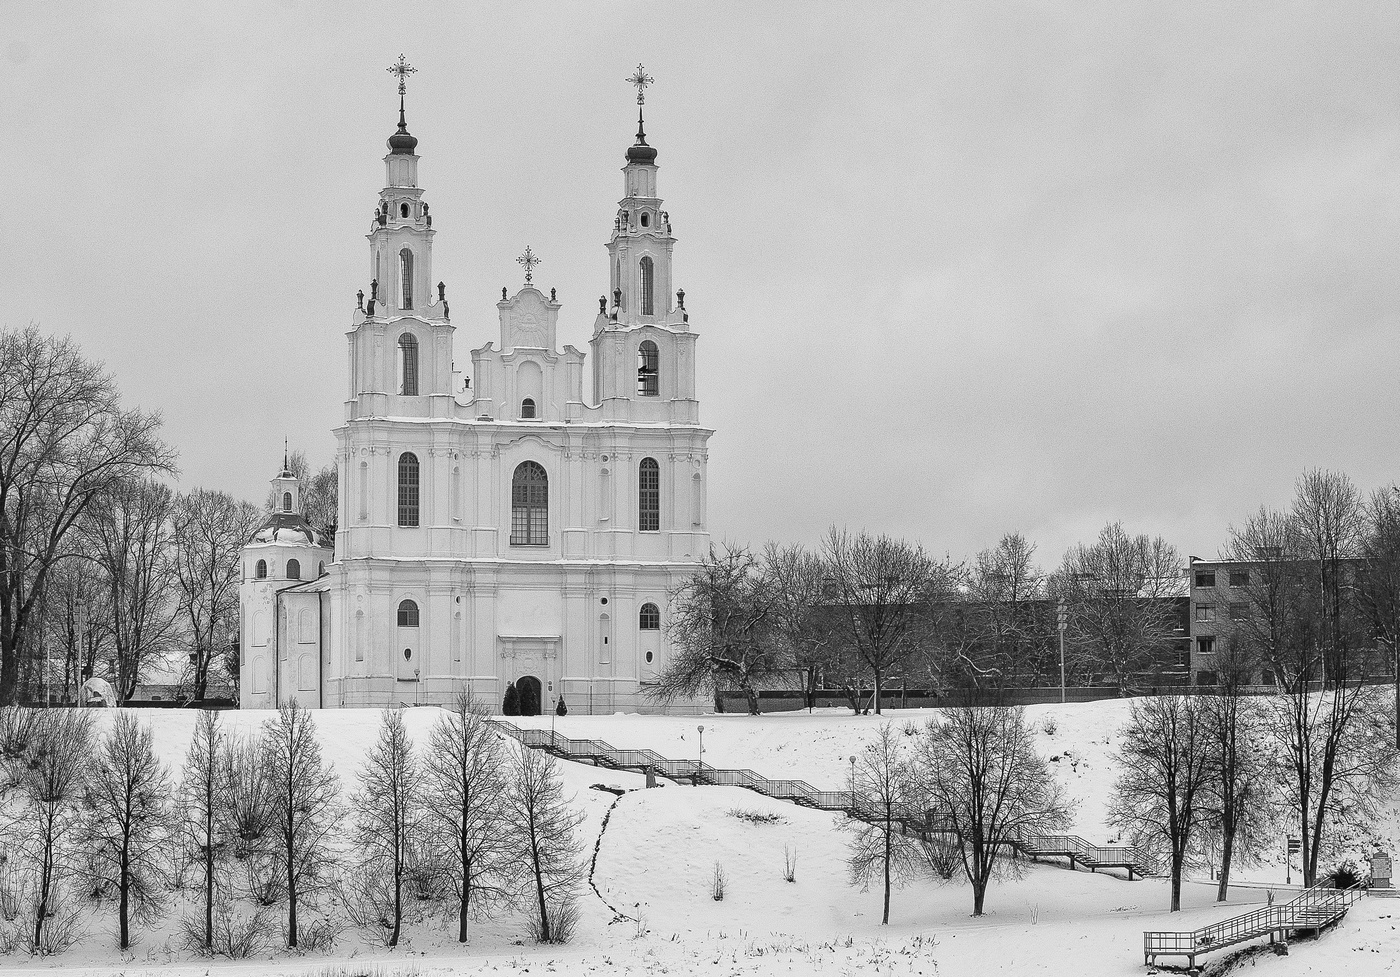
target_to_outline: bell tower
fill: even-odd
[[[675,243],[669,215],[658,196],[656,150],[646,142],[643,111],[646,88],[654,82],[641,64],[627,81],[637,89],[638,129],[634,143],[625,153],[624,188],[609,242],[610,292],[602,298],[592,341],[594,361],[594,394],[607,419],[694,422],[699,419],[695,388],[695,334],[691,333],[682,290],[673,290],[672,256]]]
[[[406,78],[417,71],[401,56],[388,70],[397,77],[400,100],[398,128],[387,140],[386,185],[381,189],[368,236],[371,261],[369,295],[359,292],[352,328],[349,333],[351,365],[347,418],[401,414],[451,416],[453,399],[452,333],[443,283],[433,284],[432,261],[433,220],[419,184],[417,140],[407,129],[405,107]]]

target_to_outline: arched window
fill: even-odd
[[[413,309],[413,285],[414,267],[413,252],[408,247],[400,250],[400,267],[402,298],[401,309]],[[404,210],[407,217],[407,208],[405,204]]]
[[[263,579],[267,577],[268,573],[268,568],[266,560],[260,560],[256,562],[255,571],[255,577],[259,579]]]
[[[326,573],[326,567],[324,562],[320,562],[318,572],[318,576],[324,576]]]
[[[410,209],[408,203],[402,203],[400,206],[401,217],[405,219],[409,217]]]
[[[639,465],[638,528],[642,531],[659,531],[660,488],[659,464],[653,458],[644,458]]]
[[[415,527],[419,525],[419,463],[416,455],[406,452],[400,456],[398,467],[398,525],[402,527]]]
[[[548,481],[546,471],[536,462],[526,461],[517,466],[514,472],[512,490],[512,517],[510,541],[512,545],[548,545]]]
[[[412,599],[405,599],[399,605],[397,611],[397,626],[402,627],[419,627],[419,607]]]
[[[659,396],[659,355],[657,345],[650,340],[644,340],[638,347],[638,395],[643,396]]]
[[[640,261],[641,309],[641,314],[649,316],[654,314],[653,290],[654,266],[651,256],[643,256]]]
[[[300,567],[298,559],[290,559],[287,563],[286,571],[288,579],[300,579]]]
[[[283,512],[292,512],[292,494],[289,492],[284,492],[282,499],[282,506]]]
[[[642,630],[660,630],[660,613],[656,604],[648,602],[642,605],[639,614],[639,628]]]
[[[536,418],[536,408],[535,401],[531,398],[525,398],[522,400],[520,414],[521,418],[531,419]]]
[[[413,334],[405,333],[399,337],[398,345],[399,353],[400,394],[407,396],[417,396],[419,391],[418,374],[418,344]]]

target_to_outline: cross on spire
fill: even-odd
[[[522,255],[515,260],[525,268],[525,282],[528,287],[531,284],[533,267],[543,262],[542,259],[534,254],[531,247],[527,245],[527,247]]]
[[[644,103],[644,93],[646,88],[654,82],[653,78],[647,74],[643,66],[639,63],[636,70],[633,75],[625,80],[637,88],[637,101],[640,106]]]
[[[386,69],[389,73],[397,75],[398,79],[398,92],[402,97],[406,91],[406,77],[411,74],[417,72],[417,69],[407,63],[405,56],[401,53],[396,63],[392,64]]]

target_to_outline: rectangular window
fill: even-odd
[[[1213,655],[1215,638],[1212,636],[1203,636],[1197,638],[1197,654],[1205,656]]]
[[[1229,586],[1233,588],[1244,587],[1249,586],[1250,580],[1249,570],[1233,570],[1229,571]]]
[[[1216,585],[1216,576],[1214,570],[1198,570],[1195,574],[1195,586],[1199,588],[1214,588]]]
[[[1249,604],[1244,602],[1232,602],[1229,606],[1230,620],[1248,620],[1251,616],[1251,608]]]
[[[544,484],[517,483],[513,487],[512,518],[510,544],[515,545],[548,545],[548,516],[547,489]]]
[[[1198,622],[1213,622],[1215,619],[1215,606],[1212,604],[1197,604],[1195,612],[1195,620]]]

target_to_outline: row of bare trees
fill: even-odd
[[[1160,538],[1130,535],[1118,524],[1111,524],[1093,544],[1073,547],[1055,573],[1047,574],[1034,565],[1034,545],[1014,532],[966,564],[928,555],[920,546],[889,537],[831,529],[818,552],[769,543],[759,555],[739,546],[714,547],[696,574],[673,593],[669,626],[673,651],[652,693],[663,700],[706,694],[743,693],[752,712],[758,712],[758,690],[786,685],[799,676],[810,702],[820,684],[841,689],[856,712],[867,708],[860,691],[869,688],[876,713],[893,680],[918,688],[988,690],[1013,685],[1059,684],[1057,601],[1064,603],[1069,623],[1066,669],[1075,680],[1110,680],[1123,692],[1181,641],[1183,579],[1180,555]]]
[[[253,735],[231,733],[219,712],[200,711],[180,776],[176,779],[157,756],[150,727],[126,709],[113,714],[107,732],[97,736],[95,714],[86,710],[0,708],[0,910],[0,942],[38,953],[58,953],[81,937],[86,916],[106,905],[115,916],[118,946],[126,950],[144,927],[169,913],[179,891],[188,907],[179,927],[187,949],[207,955],[248,956],[271,944],[276,907],[284,908],[283,937],[288,948],[327,948],[347,921],[388,947],[399,945],[404,924],[438,911],[454,919],[459,940],[468,940],[468,922],[514,906],[526,910],[534,937],[563,943],[573,926],[575,893],[583,873],[577,813],[568,805],[553,758],[530,750],[511,752],[485,722],[485,710],[465,698],[440,716],[422,750],[413,745],[401,711],[387,710],[352,790],[347,792],[325,755],[311,713],[295,705],[284,706]]]

